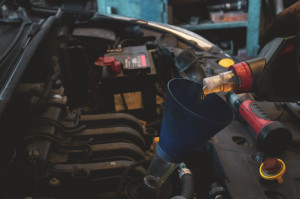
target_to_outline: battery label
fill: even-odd
[[[147,67],[147,65],[146,56],[142,54],[143,55],[139,55],[134,57],[130,57],[128,56],[125,60],[124,69],[135,69]]]

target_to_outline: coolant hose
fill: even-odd
[[[180,195],[170,198],[172,199],[193,199],[194,195],[194,186],[193,177],[191,171],[187,168],[186,168],[184,163],[182,163],[180,167],[181,167],[181,169],[179,175],[180,180],[182,185],[182,190]]]
[[[194,188],[193,177],[190,172],[190,174],[185,174],[181,177],[182,189],[181,196],[187,199],[193,199],[194,192]]]

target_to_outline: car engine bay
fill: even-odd
[[[132,198],[135,183],[145,175],[149,161],[154,154],[159,135],[166,94],[166,84],[173,78],[184,78],[199,82],[205,77],[224,72],[227,68],[220,66],[217,61],[230,57],[213,45],[209,48],[200,48],[196,42],[179,36],[166,29],[152,26],[143,21],[113,18],[97,14],[65,12],[59,11],[54,17],[44,12],[45,17],[40,19],[37,11],[30,14],[31,22],[21,23],[26,37],[17,42],[18,46],[23,46],[34,23],[41,27],[38,33],[47,30],[37,43],[37,48],[28,62],[26,69],[20,76],[20,80],[2,112],[0,124],[2,134],[0,156],[0,198],[64,199],[69,198],[114,198],[118,194],[122,198]],[[257,102],[270,119],[283,122],[291,131],[294,141],[286,152],[273,155],[284,160],[287,166],[283,184],[263,180],[259,175],[258,168],[266,156],[258,147],[249,126],[237,115],[235,121],[186,158],[185,165],[192,171],[194,182],[194,198],[244,198],[293,199],[300,195],[300,138],[299,134],[300,106],[296,103],[265,102],[257,99]],[[182,186],[176,170],[166,182],[161,192],[161,198],[170,198],[180,194]],[[35,44],[36,35],[25,47]],[[1,64],[10,60],[8,55]],[[224,100],[225,93],[220,93]]]

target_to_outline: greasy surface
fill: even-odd
[[[212,138],[212,142],[215,152],[216,152],[214,156],[215,162],[214,170],[218,177],[228,190],[230,198],[257,199],[257,198],[264,199],[271,199],[275,198],[282,199],[298,199],[300,194],[300,159],[299,150],[291,148],[282,153],[278,154],[277,157],[284,161],[287,169],[283,179],[284,183],[280,184],[275,181],[269,181],[262,179],[259,173],[259,167],[261,163],[255,161],[255,155],[260,151],[255,140],[255,134],[245,122],[235,121]],[[261,106],[266,113],[273,113],[268,110],[264,108],[269,106],[261,104]],[[299,127],[294,127],[294,138],[298,131]],[[280,116],[285,116],[286,112],[282,112]],[[268,158],[265,154],[263,158]],[[287,120],[284,117],[283,120]]]

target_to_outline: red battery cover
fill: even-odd
[[[246,100],[241,104],[239,108],[239,112],[245,120],[246,120],[253,130],[255,132],[256,136],[258,136],[262,128],[269,124],[274,122],[266,118],[262,118],[264,117],[255,113],[259,112],[263,113],[262,112],[255,102],[250,100]],[[257,110],[254,110],[255,109]]]
[[[108,57],[99,57],[94,63],[95,65],[100,66],[109,66],[110,68],[110,73],[113,75],[115,75],[121,72],[121,65],[120,61],[117,60],[112,56]]]

